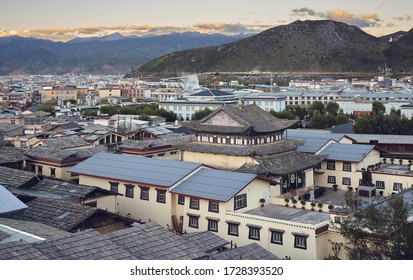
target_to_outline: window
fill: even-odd
[[[247,206],[247,194],[242,194],[234,197],[234,210],[237,210],[243,208]]]
[[[140,199],[143,200],[147,200],[148,202],[149,198],[149,187],[140,186]]]
[[[109,182],[110,186],[110,191],[117,193],[118,193],[118,188],[119,182]]]
[[[402,183],[394,183],[393,186],[393,191],[402,191]]]
[[[199,216],[189,215],[188,214],[189,218],[189,222],[188,226],[194,228],[198,228],[199,226]]]
[[[190,198],[190,203],[189,208],[199,210],[199,199],[197,198]]]
[[[159,203],[166,203],[166,190],[163,190],[157,189],[157,200],[155,200]]]
[[[343,171],[346,171],[351,172],[351,163],[349,162],[343,162]]]
[[[178,198],[178,204],[183,205],[185,204],[185,196],[181,195],[179,195]]]
[[[335,170],[335,161],[327,161],[327,169],[330,170]]]
[[[52,177],[56,177],[56,169],[54,168],[50,168],[50,176]]]
[[[228,223],[228,235],[237,236],[239,235],[239,223]]]
[[[307,236],[301,235],[294,235],[295,239],[294,244],[294,248],[302,249],[306,250],[307,248]]]
[[[262,228],[257,227],[249,226],[249,239],[256,240],[260,240],[260,229]]]
[[[217,232],[218,232],[218,220],[208,219],[208,231]]]
[[[31,172],[35,173],[36,171],[36,166],[35,165],[31,165]]]
[[[219,202],[211,201],[209,201],[209,205],[208,210],[209,212],[213,212],[218,213],[219,211]]]
[[[38,166],[38,174],[41,175],[42,175],[42,166]]]
[[[27,147],[27,142],[23,141],[20,143],[21,148],[22,147]]]
[[[336,182],[336,177],[334,176],[328,176],[328,183],[335,184]]]
[[[282,245],[283,243],[283,231],[278,231],[272,230],[271,233],[271,243],[276,244]]]
[[[125,196],[130,198],[134,198],[134,185],[129,184],[125,184],[126,189],[125,194]]]
[[[376,181],[376,188],[379,189],[385,189],[385,182],[383,181]]]
[[[343,177],[342,182],[343,185],[351,185],[351,178],[347,177]]]

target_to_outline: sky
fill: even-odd
[[[114,1],[110,0],[34,0],[1,0],[0,7],[0,36],[8,36],[15,35],[48,39],[56,41],[66,41],[75,37],[92,37],[106,35],[117,32],[127,36],[133,35],[164,34],[175,32],[195,31],[206,33],[236,34],[241,32],[246,33],[257,33],[273,27],[290,23],[296,20],[316,20],[327,19],[339,21],[358,26],[366,32],[375,36],[381,36],[402,30],[407,31],[413,28],[413,1],[409,0],[339,0],[322,1],[318,0],[290,0],[286,1],[272,0],[210,0],[206,1],[186,0],[118,0]]]

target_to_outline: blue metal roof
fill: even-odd
[[[321,149],[324,146],[331,140],[338,141],[343,137],[343,134],[322,133],[316,132],[309,132],[301,130],[293,130],[289,129],[284,135],[286,135],[288,139],[297,140],[305,140],[304,145],[297,148],[297,151],[307,153],[315,153]]]
[[[121,155],[106,153],[99,153],[70,169],[70,172],[94,176],[139,183],[170,187],[196,169],[201,166],[201,164],[188,162],[156,159],[133,156]]]
[[[0,214],[3,214],[16,211],[21,210],[28,208],[28,206],[26,205],[16,197],[4,187],[5,186],[0,185]]]
[[[257,176],[256,174],[246,173],[241,173],[226,171],[202,168],[171,190],[172,193],[176,193],[184,195],[202,198],[210,200],[221,201],[227,201],[237,194]]]
[[[353,162],[361,162],[367,155],[371,150],[375,148],[375,145],[353,144],[332,143],[325,148],[320,154],[324,154],[324,155],[328,154],[328,160],[335,160]]]

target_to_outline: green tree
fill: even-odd
[[[373,101],[372,106],[372,113],[375,114],[379,114],[377,113],[382,112],[384,114],[386,110],[384,105],[381,102],[377,101]]]
[[[85,110],[87,111],[83,111],[83,116],[87,117],[88,116],[97,116],[97,110]]]
[[[206,109],[196,111],[192,116],[192,120],[199,120],[210,114],[213,111],[208,108],[204,108]]]
[[[323,103],[320,101],[315,101],[310,105],[308,110],[311,116],[315,114],[316,113],[322,114],[323,115],[325,111],[325,107]]]
[[[336,116],[339,110],[339,106],[338,103],[331,101],[332,102],[328,102],[325,108],[325,110],[327,113],[333,115],[331,116]]]
[[[119,110],[115,107],[110,105],[111,106],[102,106],[101,108],[101,112],[102,114],[106,114],[110,116],[112,116],[116,114],[118,114]]]
[[[285,110],[284,110],[280,112],[275,112],[274,110],[270,110],[270,113],[274,116],[280,119],[288,119],[290,120],[295,119],[295,115],[291,111]]]
[[[336,115],[335,119],[336,125],[348,123],[349,122],[349,118],[344,114],[342,110],[340,110],[340,112]]]
[[[43,112],[53,113],[54,111],[54,105],[49,103],[44,103],[46,104],[42,104],[39,108],[39,111],[45,111]]]
[[[402,195],[394,196],[378,204],[372,204],[367,207],[363,207],[363,205],[358,205],[357,200],[354,200],[352,192],[348,192],[346,196],[347,205],[346,209],[349,216],[342,218],[340,222],[335,222],[334,226],[341,234],[345,240],[344,245],[347,254],[350,259],[364,259],[368,258],[381,259],[411,259],[413,256],[413,234],[408,221],[408,213],[410,206],[404,202]]]

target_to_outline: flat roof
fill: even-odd
[[[301,209],[297,208],[274,205],[266,205],[268,206],[253,209],[243,213],[245,214],[254,215],[269,218],[310,225],[314,226],[324,222],[328,222],[330,218],[330,214],[329,213],[306,210]]]

